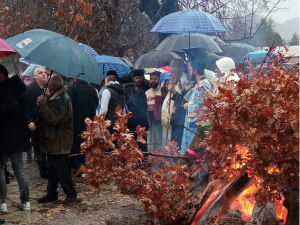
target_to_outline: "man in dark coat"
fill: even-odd
[[[126,110],[130,112],[132,112],[133,116],[128,120],[128,127],[130,131],[135,132],[137,126],[139,125],[146,128],[147,131],[149,128],[147,116],[147,109],[148,107],[147,102],[147,98],[145,94],[145,92],[142,88],[144,87],[144,70],[134,70],[133,74],[135,78],[135,84],[133,85],[128,84],[125,88],[126,100]],[[147,150],[147,144],[140,144],[140,146],[141,150],[146,152]]]
[[[117,106],[119,106],[123,109],[126,101],[125,94],[122,87],[121,86],[117,80],[116,76],[112,75],[110,75],[105,78],[105,84],[106,88],[103,92],[102,94],[101,105],[100,114],[105,114],[106,116],[105,117],[106,119],[111,121],[111,126],[108,128],[111,133],[115,132],[114,131],[113,126],[114,128],[115,121],[117,120],[117,116],[115,111]]]
[[[39,96],[43,94],[44,87],[47,83],[48,79],[48,75],[46,69],[42,67],[37,67],[34,72],[34,76],[35,80],[32,84],[28,85],[25,93],[25,112],[26,120],[28,127],[31,132],[32,145],[34,149],[34,153],[37,159],[38,166],[40,175],[40,177],[46,179],[47,177],[47,159],[45,153],[41,152],[40,147],[40,141],[38,133],[38,129],[40,121],[40,117],[37,110],[36,101]]]
[[[71,153],[76,154],[80,153],[80,146],[83,141],[80,136],[80,135],[86,128],[84,121],[87,117],[93,119],[95,115],[99,100],[95,89],[85,81],[77,79],[74,79],[73,84],[69,88],[68,93],[70,97],[72,102],[73,112],[74,130],[74,134],[73,145]],[[72,167],[77,171],[76,175],[80,176],[81,174],[85,172],[85,165],[84,167],[85,161],[84,156],[75,156],[71,157]]]
[[[48,157],[48,176],[47,195],[40,199],[39,200],[40,203],[45,203],[57,200],[57,191],[58,183],[60,183],[64,192],[67,196],[64,203],[69,203],[76,202],[77,193],[73,185],[70,163],[68,154],[71,152],[73,141],[73,119],[72,104],[70,98],[67,93],[67,87],[63,87],[63,80],[60,75],[54,74],[49,81],[49,88],[50,96],[47,98],[43,95],[38,98],[37,102],[41,118],[41,122],[39,132],[40,132],[41,148],[42,151],[47,153]]]
[[[6,203],[7,191],[5,177],[5,164],[9,158],[11,161],[13,170],[18,182],[20,192],[21,204],[23,210],[30,210],[29,193],[28,181],[24,173],[22,158],[22,152],[26,152],[29,142],[29,138],[28,131],[26,127],[24,111],[25,105],[23,93],[25,92],[26,88],[24,84],[17,75],[11,78],[8,78],[8,72],[4,66],[0,64],[0,191],[1,211],[6,213],[7,209]]]

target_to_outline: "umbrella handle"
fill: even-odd
[[[51,77],[54,71],[52,70],[51,69],[50,74],[48,80],[45,86],[44,85],[43,94],[44,98],[46,95],[46,89],[48,88]]]

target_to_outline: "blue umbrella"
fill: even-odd
[[[267,56],[268,52],[264,50],[256,50],[258,51],[254,51],[250,52],[239,60],[238,63],[240,65],[242,64],[244,69],[249,64],[245,61],[250,61],[251,63],[254,67],[263,63],[263,62],[267,63],[271,63],[273,61],[271,60],[274,56],[278,57],[278,54],[275,52],[271,52],[269,56],[268,54]]]
[[[94,57],[99,56],[99,55],[96,50],[93,49],[93,48],[86,44],[80,43],[78,44],[81,46],[85,49]]]
[[[226,29],[222,23],[216,17],[211,14],[193,9],[189,10],[186,10],[173,13],[167,15],[159,20],[151,30],[151,32],[168,33],[215,33],[226,32]]]
[[[127,64],[121,59],[116,57],[104,55],[99,55],[101,56],[96,56],[95,59],[103,72],[103,74],[106,74],[110,70],[115,70],[117,73],[119,77],[121,77],[127,75],[131,73],[131,70]]]
[[[81,46],[73,40],[61,34],[46,30],[40,29],[34,29],[9,38],[6,41],[28,62],[45,66],[49,69],[53,70],[69,78],[79,78],[88,82],[100,84],[103,76],[96,61],[88,51],[83,51]]]

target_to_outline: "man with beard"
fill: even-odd
[[[182,78],[184,71],[184,61],[181,59],[175,59],[170,62],[171,70],[170,83],[168,87],[168,92],[163,102],[162,109],[162,115],[161,117],[163,129],[163,144],[168,145],[172,141],[177,142],[178,146],[181,146],[181,142],[185,115],[185,111],[183,107],[184,100],[183,98],[185,91],[182,84],[184,82]]]
[[[125,107],[127,112],[132,112],[132,116],[128,121],[128,127],[130,131],[135,132],[137,126],[139,125],[146,128],[147,131],[149,128],[147,117],[147,98],[145,94],[144,88],[145,81],[144,74],[144,70],[134,70],[133,73],[135,80],[134,86],[133,86],[129,84],[125,86],[126,103],[126,107]],[[142,151],[146,152],[147,150],[147,144],[139,144],[140,147]]]
[[[40,143],[39,132],[37,131],[40,121],[40,117],[36,105],[36,101],[39,96],[43,94],[43,90],[48,80],[48,73],[44,67],[37,67],[34,71],[34,76],[35,80],[32,84],[28,85],[25,93],[25,114],[28,127],[31,133],[32,143],[34,151],[35,157],[36,155],[40,176],[40,177],[46,179],[47,177],[47,159],[45,153],[41,152],[40,147]]]
[[[147,141],[149,146],[148,149],[150,152],[157,149],[161,148],[162,144],[162,133],[161,118],[162,98],[161,89],[159,85],[160,77],[161,72],[155,71],[150,74],[150,87],[152,87],[145,92],[147,99],[148,109],[147,107],[147,112],[149,127],[149,134],[148,139]]]
[[[198,129],[197,121],[195,112],[199,110],[200,107],[204,100],[206,92],[211,89],[211,85],[204,75],[205,63],[198,61],[193,61],[192,63],[193,73],[194,77],[195,75],[196,85],[191,90],[191,92],[186,94],[185,98],[188,102],[184,104],[184,108],[186,111],[185,121],[184,126],[188,129],[184,129],[182,139],[181,150],[180,152],[183,156],[190,145]]]

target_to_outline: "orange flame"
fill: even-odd
[[[241,216],[243,220],[247,222],[251,220],[254,207],[256,203],[254,199],[254,194],[256,193],[257,189],[255,183],[251,183],[233,202],[230,207],[230,210],[238,210],[241,212]],[[280,200],[275,200],[274,205],[275,210],[276,214],[276,217],[282,221],[281,225],[282,224],[285,224],[288,213],[288,210],[283,206],[284,198],[282,194]]]
[[[244,221],[250,221],[251,219],[253,210],[256,202],[255,201],[253,198],[253,196],[255,193],[257,189],[255,185],[255,183],[253,183],[245,189],[243,191],[233,202],[230,207],[230,211],[231,210],[235,209],[240,211],[241,212],[241,216]]]
[[[276,200],[274,204],[275,208],[276,215],[278,219],[282,220],[282,224],[285,224],[286,223],[286,219],[288,214],[288,210],[283,206],[284,198],[283,194],[282,196],[281,194],[281,198],[280,200]]]

